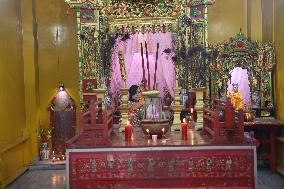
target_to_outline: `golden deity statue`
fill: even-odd
[[[243,101],[243,97],[241,93],[238,89],[238,84],[234,84],[233,82],[232,86],[233,84],[233,88],[231,92],[230,90],[229,96],[231,100],[232,105],[234,106],[236,110],[243,109],[244,106]]]

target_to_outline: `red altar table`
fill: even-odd
[[[276,129],[282,127],[284,127],[284,121],[281,121],[274,118],[257,118],[253,120],[255,121],[250,122],[246,122],[244,123],[245,131],[252,131],[256,132],[256,138],[260,141],[260,145],[263,146],[266,142],[269,146],[269,152],[267,153],[262,153],[258,155],[262,159],[268,159],[270,162],[270,169],[272,173],[275,173],[276,169],[276,150],[275,141]],[[267,134],[268,138],[266,139],[262,139],[260,135],[264,135]]]
[[[111,137],[111,144],[106,146],[90,144],[90,141],[85,142],[83,139],[74,140],[67,150],[66,160],[67,188],[150,188],[187,188],[202,187],[251,188],[255,188],[257,170],[256,163],[256,148],[254,144],[244,142],[240,143],[212,144],[210,139],[190,129],[188,132],[188,140],[181,140],[180,133],[176,132],[167,133],[166,137],[155,142],[149,139],[143,134],[139,132],[134,134],[132,141],[124,141],[124,133]]]

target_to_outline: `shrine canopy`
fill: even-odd
[[[120,90],[123,86],[123,82],[121,76],[120,65],[118,55],[119,51],[124,54],[124,58],[126,75],[126,87],[128,88],[132,85],[140,85],[143,78],[143,71],[141,51],[141,43],[143,48],[144,67],[146,79],[148,79],[148,66],[149,64],[150,84],[149,89],[153,89],[154,82],[155,66],[156,61],[157,65],[156,80],[157,88],[160,92],[160,96],[163,97],[163,91],[164,87],[167,88],[172,96],[174,95],[173,88],[175,84],[175,74],[174,64],[172,60],[171,55],[164,53],[164,49],[171,49],[172,45],[172,33],[168,32],[165,33],[159,32],[155,33],[137,33],[127,36],[128,37],[122,36],[117,38],[114,47],[112,57],[112,73],[110,87],[113,94],[118,94]],[[147,62],[145,42],[147,43],[148,63]],[[157,49],[157,44],[159,44],[158,52],[156,55]],[[157,55],[157,61],[155,60]]]

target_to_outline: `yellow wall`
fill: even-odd
[[[284,16],[283,12],[284,8],[284,4],[283,0],[274,0],[274,22],[269,24],[273,26],[273,33],[272,38],[274,39],[276,51],[277,58],[276,75],[276,87],[277,109],[277,117],[282,120],[284,120],[284,81],[283,77],[284,71],[284,40],[283,36],[284,30]],[[283,175],[284,175],[284,129],[282,129],[282,136],[278,137],[277,140],[277,160],[278,166],[277,170]]]
[[[263,33],[262,29],[262,17],[263,19],[262,12],[262,5],[261,1],[263,0],[248,0],[247,3],[247,23],[248,31],[247,36],[251,38],[253,40],[262,41],[262,37]]]
[[[230,37],[234,36],[238,33],[239,33],[241,27],[244,34],[247,34],[247,1],[245,0],[217,0],[215,4],[214,5],[210,5],[208,9],[208,35],[209,43],[219,43],[229,39]]]
[[[284,71],[284,40],[283,36],[284,32],[284,16],[283,12],[284,8],[284,4],[283,0],[275,0],[274,9],[275,10],[274,15],[274,31],[274,39],[276,50],[277,59],[276,74],[276,87],[277,107],[277,117],[283,120],[284,120],[284,81],[283,77]]]
[[[36,2],[36,10],[38,25],[38,48],[39,80],[39,101],[40,123],[41,124],[47,127],[49,126],[49,113],[47,109],[53,96],[56,94],[58,87],[61,82],[65,85],[67,92],[73,97],[76,102],[78,108],[79,97],[78,74],[79,70],[78,65],[77,36],[76,14],[74,10],[68,10],[68,5],[64,1],[54,0],[41,0]]]
[[[273,1],[275,0],[266,1],[268,0],[262,0],[262,15],[263,13],[262,19],[263,23],[262,27],[263,33],[263,42],[273,42],[273,25],[274,21],[273,12]]]
[[[69,94],[74,98],[78,105],[79,98],[78,93],[78,66],[76,13],[72,10],[68,10],[67,4],[63,1],[53,0],[43,0],[39,1],[29,0],[2,0],[0,3],[0,18],[1,22],[0,33],[1,38],[0,49],[0,103],[2,108],[0,110],[0,188],[9,183],[25,170],[32,159],[38,157],[37,132],[39,124],[49,127],[49,114],[47,108],[60,82],[64,83]]]
[[[1,22],[0,33],[1,38],[0,49],[0,106],[1,104],[0,113],[0,159],[0,180],[3,184],[3,181],[8,182],[15,178],[20,172],[24,170],[30,158],[24,158],[24,154],[30,154],[30,149],[25,141],[30,139],[28,132],[26,131],[25,99],[24,71],[23,56],[23,46],[21,18],[21,3],[17,0],[2,0],[0,3],[0,18]]]

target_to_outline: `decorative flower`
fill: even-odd
[[[38,130],[38,139],[40,143],[43,143],[48,142],[48,141],[51,137],[51,130],[48,130],[44,129],[41,125]]]
[[[119,10],[119,13],[122,14],[124,13],[126,9],[124,8],[126,8],[124,4],[122,3],[121,2],[118,6]]]

